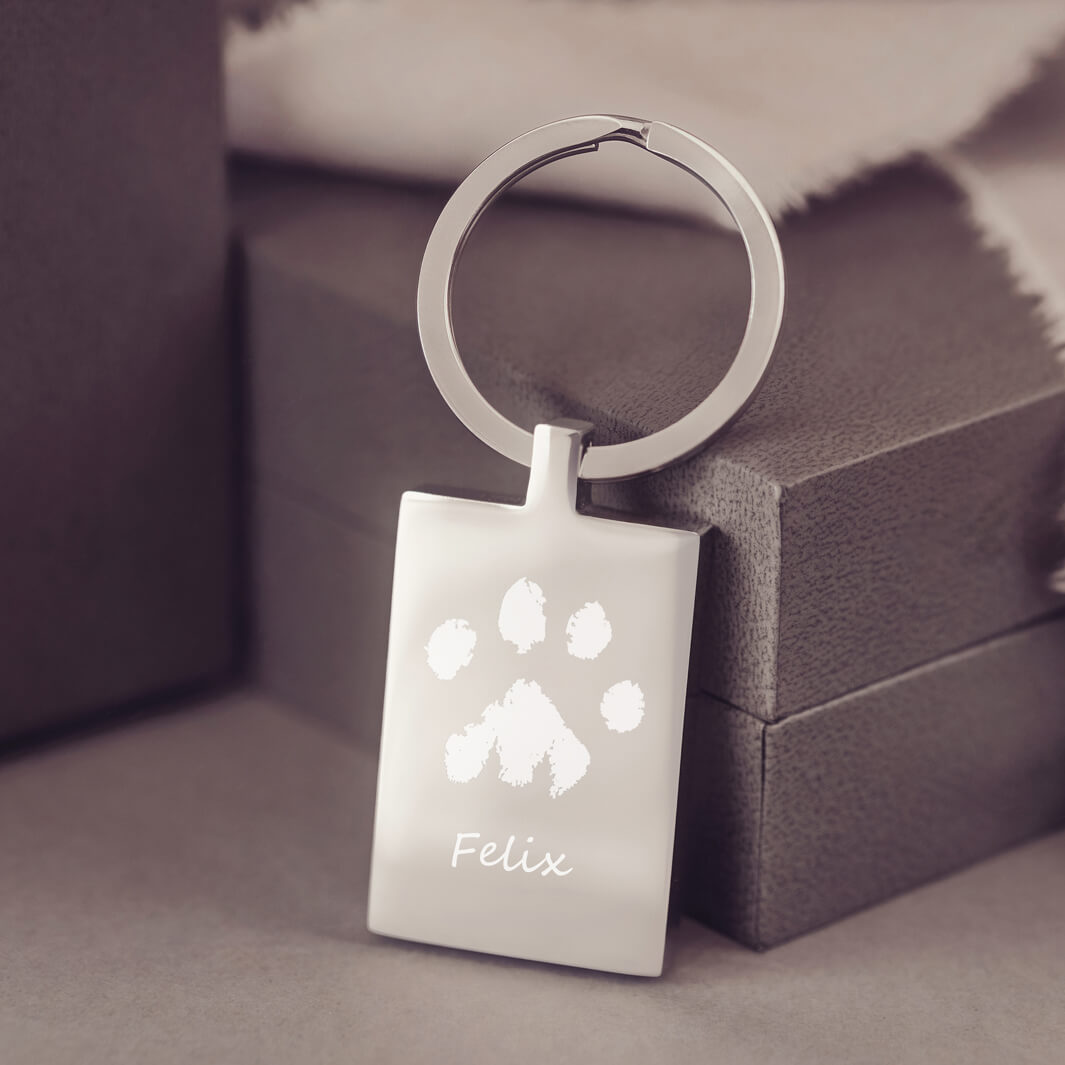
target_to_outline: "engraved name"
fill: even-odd
[[[506,873],[520,870],[526,873],[539,872],[541,876],[554,875],[564,877],[573,872],[573,867],[563,868],[563,863],[566,857],[564,853],[555,857],[548,850],[535,864],[530,864],[530,853],[527,847],[523,849],[519,858],[511,860],[516,837],[511,835],[500,853],[496,856],[499,847],[497,843],[489,841],[480,846],[464,846],[464,841],[481,839],[481,832],[458,832],[456,837],[451,860],[451,868],[457,868],[460,858],[470,855],[478,855],[477,859],[482,866],[489,867],[500,865]],[[530,836],[526,839],[526,844],[532,844],[535,838]]]

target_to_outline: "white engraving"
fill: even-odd
[[[447,741],[445,747],[445,767],[450,780],[460,783],[465,783],[477,777],[483,769],[495,744],[495,735],[490,725],[484,722],[475,722],[465,726],[464,733],[452,735]]]
[[[549,790],[552,798],[562,794],[584,777],[590,763],[590,754],[585,746],[568,727],[563,726],[548,751],[549,764],[552,780],[552,784]]]
[[[520,870],[526,873],[534,873],[539,871],[542,877],[553,874],[560,877],[566,876],[573,872],[573,867],[563,869],[562,864],[566,857],[564,853],[554,856],[548,850],[535,864],[529,865],[530,852],[527,846],[516,861],[511,862],[512,852],[516,839],[514,835],[509,836],[506,844],[498,857],[493,857],[499,849],[499,845],[493,841],[486,842],[480,849],[476,846],[468,847],[462,845],[466,839],[480,839],[481,834],[477,832],[457,832],[450,863],[452,868],[458,868],[459,860],[462,856],[478,854],[479,864],[487,868],[501,865],[504,872],[508,873]],[[527,844],[534,843],[534,837],[530,836],[525,839]]]
[[[566,725],[553,703],[536,682],[519,679],[508,690],[501,702],[492,703],[483,712],[481,722],[467,725],[463,734],[452,734],[445,746],[445,766],[449,779],[464,783],[480,774],[494,745],[500,760],[499,779],[513,786],[523,786],[531,782],[535,770],[547,756],[551,777],[550,793],[553,798],[565,792],[584,776],[590,763],[590,753]]]
[[[538,767],[546,760],[551,780],[549,792],[553,798],[565,793],[584,777],[592,760],[588,749],[567,725],[553,702],[536,681],[522,678],[515,681],[500,700],[486,707],[477,721],[465,725],[463,732],[450,735],[445,744],[445,770],[450,781],[466,784],[480,775],[494,751],[499,756],[499,780],[518,788],[531,782]],[[508,589],[499,608],[499,633],[522,654],[546,638],[545,594],[535,582],[522,577]],[[449,680],[472,661],[478,635],[463,619],[452,619],[436,627],[426,648],[429,665],[440,679]],[[595,660],[611,641],[614,633],[602,605],[594,600],[573,613],[566,624],[568,654],[587,661]],[[632,731],[642,723],[645,709],[644,693],[637,683],[625,679],[606,689],[599,710],[609,730],[620,733]]]
[[[531,781],[534,769],[540,764],[565,725],[556,708],[537,683],[521,679],[516,681],[506,693],[501,703],[493,703],[484,711],[484,720],[495,730],[497,749],[500,760],[500,780],[515,786],[523,786]]]
[[[461,669],[470,664],[477,641],[477,634],[464,619],[449,619],[437,627],[430,637],[425,649],[429,667],[440,680],[452,680]]]
[[[567,647],[569,654],[584,660],[595,660],[612,640],[612,627],[601,604],[596,601],[587,603],[571,615],[566,625]]]
[[[610,730],[621,733],[633,730],[641,723],[644,715],[644,695],[639,685],[627,680],[615,684],[605,691],[601,702],[600,712]]]
[[[545,598],[541,588],[530,580],[523,578],[515,582],[503,596],[498,618],[499,631],[503,639],[515,645],[519,654],[526,654],[533,645],[544,642],[546,631],[546,617],[544,611]]]

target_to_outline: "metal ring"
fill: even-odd
[[[702,181],[721,201],[736,223],[746,249],[751,272],[751,301],[745,332],[732,366],[709,396],[676,423],[645,437],[620,444],[589,447],[584,457],[579,476],[590,481],[618,481],[657,471],[698,451],[743,412],[759,387],[772,356],[782,320],[784,301],[784,272],[780,246],[770,216],[742,175],[710,145],[671,125],[618,116],[600,115],[572,118],[542,126],[512,140],[482,162],[457,189],[444,208],[430,236],[423,259],[418,288],[418,324],[426,362],[440,392],[455,414],[476,436],[502,454],[527,466],[531,464],[533,435],[506,419],[481,395],[463,365],[454,334],[451,307],[453,282],[460,255],[472,228],[489,205],[516,181],[555,160],[596,150],[603,141],[621,141],[633,144],[673,163]]]

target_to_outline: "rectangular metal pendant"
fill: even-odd
[[[369,929],[388,936],[529,959],[641,975],[661,973],[670,885],[684,706],[699,546],[698,534],[580,515],[574,505],[582,433],[577,429],[543,425],[536,430],[528,499],[523,507],[407,492],[400,507],[368,914]]]

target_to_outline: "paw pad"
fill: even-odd
[[[547,759],[551,780],[549,792],[553,798],[566,792],[585,776],[592,759],[588,749],[567,725],[553,702],[536,681],[519,677],[500,699],[486,707],[479,720],[466,725],[463,732],[451,735],[445,744],[444,761],[449,780],[463,784],[479,776],[494,751],[499,758],[499,780],[518,788],[531,782],[538,766]],[[522,577],[504,593],[497,618],[501,638],[523,655],[547,639],[548,624],[545,595],[537,583]],[[465,619],[455,618],[444,621],[433,631],[425,648],[427,664],[438,680],[451,681],[472,662],[479,639],[476,632]],[[565,626],[567,653],[578,660],[595,661],[612,641],[614,631],[601,603],[589,601],[571,614]],[[638,683],[625,679],[604,690],[599,710],[609,731],[627,733],[640,725],[645,711],[644,695]]]

